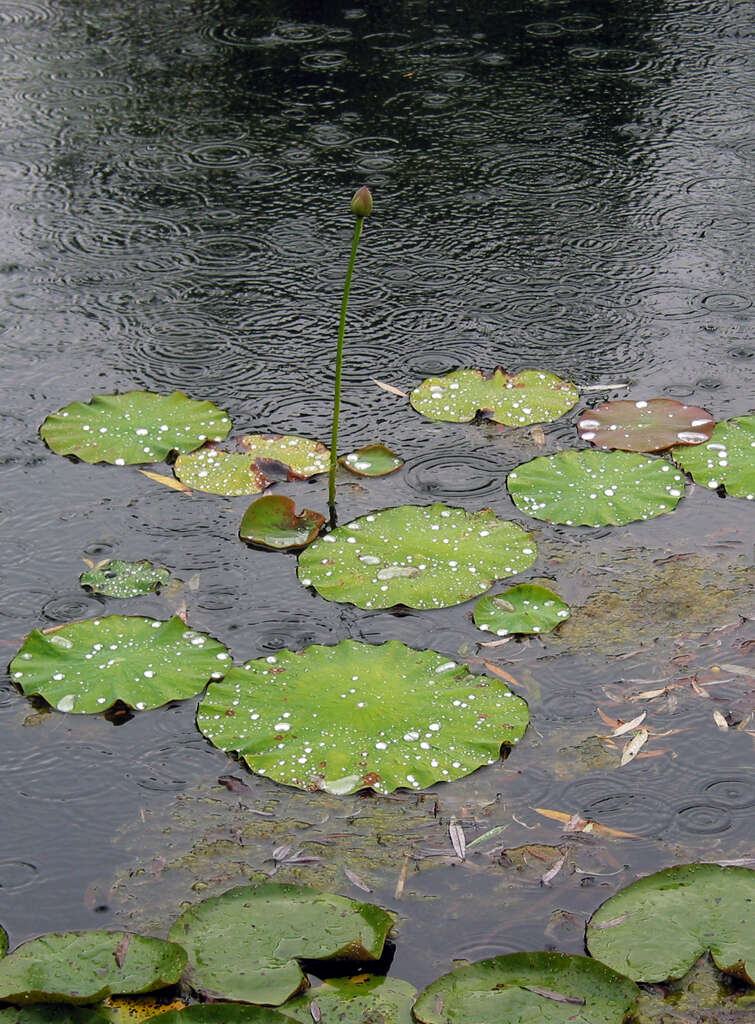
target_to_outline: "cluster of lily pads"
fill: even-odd
[[[682,977],[708,950],[719,970],[751,985],[755,977],[755,872],[745,868],[695,864],[674,867],[636,881],[603,903],[588,921],[586,935],[589,957],[552,952],[523,952],[499,956],[462,966],[437,979],[418,994],[408,982],[368,973],[333,978],[311,989],[306,972],[326,978],[338,963],[365,972],[378,968],[396,917],[380,907],[301,886],[271,883],[238,887],[188,908],[173,924],[166,940],[124,932],[89,931],[49,934],[25,943],[6,956],[7,938],[0,928],[0,1005],[0,1024],[80,1024],[116,1024],[137,1015],[142,1019],[159,1017],[163,1024],[201,1024],[218,1021],[275,1024],[318,1021],[357,1024],[378,1020],[391,1024],[495,1024],[511,1020],[561,1024],[575,1019],[590,1024],[621,1024],[636,1007],[645,985]],[[157,992],[158,1001],[142,1002],[134,996]],[[180,1000],[173,991],[160,991],[181,983]]]

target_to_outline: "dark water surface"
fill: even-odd
[[[303,433],[327,442],[336,318],[351,229],[348,201],[359,183],[375,191],[352,293],[342,428],[344,450],[381,439],[407,458],[402,474],[339,488],[340,519],[389,505],[440,500],[525,521],[508,499],[504,477],[519,462],[575,444],[576,411],[546,428],[543,448],[529,429],[429,423],[371,382],[375,377],[408,390],[425,376],[462,367],[548,368],[584,385],[630,383],[585,398],[674,396],[704,406],[720,419],[749,412],[752,400],[752,19],[747,2],[530,0],[464,4],[405,2],[346,8],[334,3],[0,0],[0,402],[3,538],[0,610],[6,664],[30,629],[103,613],[170,614],[165,596],[121,602],[89,596],[77,585],[84,558],[151,558],[193,585],[183,595],[191,624],[227,642],[237,662],[287,646],[389,638],[493,661],[515,677],[533,712],[527,737],[507,761],[421,797],[382,800],[302,795],[245,773],[196,733],[193,700],[137,716],[118,728],[101,718],[37,712],[5,679],[0,695],[0,919],[14,943],[45,930],[125,924],[164,930],[182,903],[273,871],[272,849],[291,844],[321,863],[281,866],[277,874],[363,896],[342,871],[354,872],[402,918],[392,972],[424,984],[459,959],[529,948],[583,949],[583,922],[603,899],[638,875],[682,860],[739,858],[750,854],[753,810],[751,612],[752,504],[695,488],[672,516],[613,530],[570,529],[529,521],[541,553],[530,577],[551,580],[573,607],[573,618],[554,636],[484,649],[467,605],[439,613],[369,612],[328,603],[297,585],[294,557],[249,551],[235,536],[247,499],[179,495],[129,469],[71,463],[48,452],[36,433],[44,416],[70,401],[118,389],[182,390],[228,409],[236,429]],[[648,712],[650,755],[621,768],[597,709],[613,720]],[[583,815],[639,838],[568,835],[534,806]],[[454,858],[447,825],[454,814],[471,840],[497,825],[507,830],[462,864]],[[286,487],[299,504],[323,508],[326,482]],[[230,771],[247,779],[250,794],[229,793],[216,780]],[[549,888],[538,880],[563,852],[568,858]],[[654,701],[627,699],[665,684],[674,687]]]

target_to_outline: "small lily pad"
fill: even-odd
[[[328,471],[330,451],[318,442],[294,435],[246,435],[237,441],[244,450],[240,452],[223,451],[211,445],[178,458],[174,467],[175,476],[187,486],[201,491],[229,496],[261,493],[275,482],[281,480],[305,479],[313,475]]]
[[[340,464],[353,473],[357,475],[368,477],[377,477],[390,474],[398,470],[404,465],[404,461],[383,444],[373,444],[359,449],[339,459]]]
[[[77,1005],[95,1003],[112,994],[146,992],[177,983],[183,972],[187,960],[185,951],[174,943],[124,932],[82,931],[47,934],[20,946],[0,961],[0,1000],[18,1004],[37,1003],[71,1003]]]
[[[294,1024],[294,1018],[274,1009],[250,1005],[236,1005],[228,1003],[206,1003],[192,1005],[181,1011],[172,1011],[160,1015],[158,1024]],[[312,1024],[313,1020],[310,1016],[308,1024]]]
[[[519,584],[498,595],[485,595],[475,604],[474,621],[479,629],[493,632],[500,636],[512,634],[536,634],[549,632],[570,616],[569,607],[557,594],[545,587],[534,584]]]
[[[113,558],[82,574],[79,579],[81,585],[106,596],[124,598],[135,597],[155,591],[170,578],[169,570],[162,567],[156,567],[147,560],[128,562]]]
[[[177,391],[168,396],[142,391],[133,391],[122,394],[94,396],[89,403],[74,402],[46,418],[40,429],[41,437],[53,451],[62,455],[73,455],[88,463],[103,462],[119,465],[160,462],[172,452],[190,452],[209,440],[219,441],[226,437],[231,427],[231,419],[213,403],[196,401]]]
[[[304,437],[293,435],[269,435],[253,434],[240,437],[240,443],[254,458],[263,462],[269,461],[280,463],[287,471],[288,479],[306,479],[329,470],[330,451],[319,442]]]
[[[416,994],[415,988],[406,981],[382,976],[362,975],[352,978],[334,978],[319,987],[310,990],[285,1005],[285,1012],[302,1024],[312,1024],[313,1020],[320,1019],[324,1022],[336,1021],[340,1024],[414,1024],[411,1010]]]
[[[308,887],[270,883],[255,887],[247,886],[237,887],[188,909],[171,928],[170,938],[185,947],[189,957],[187,980],[196,991],[205,996],[275,1006],[279,1005],[306,986],[306,979],[297,959],[378,961],[393,923],[392,916],[377,906],[314,890]]]
[[[551,952],[508,954],[477,962],[450,972],[429,985],[419,996],[413,1008],[415,1019],[422,1024],[511,1024],[565,1024],[576,1021],[582,1024],[621,1024],[639,997],[639,987],[603,964],[588,957]]]
[[[636,981],[653,983],[682,977],[708,949],[719,969],[754,984],[755,980],[755,871],[741,867],[724,867],[714,864],[691,864],[678,866],[639,879],[603,903],[588,922],[586,942],[591,955]]]
[[[508,474],[507,486],[515,503],[520,510],[538,519],[553,523],[595,526],[627,524],[636,520],[645,520],[672,511],[684,493],[684,477],[665,459],[619,451],[567,450],[551,456],[539,456]]]
[[[314,540],[325,521],[324,516],[310,509],[303,509],[301,514],[297,515],[295,503],[291,498],[281,495],[270,495],[259,498],[248,507],[242,520],[239,533],[242,541],[278,550],[304,547]]]
[[[712,490],[724,486],[728,495],[755,500],[755,416],[745,416],[717,423],[709,441],[693,449],[677,447],[672,450],[672,455],[677,465],[690,474],[695,482]]]
[[[211,685],[197,710],[199,730],[218,748],[235,752],[254,771],[291,786],[343,795],[368,787],[387,794],[399,787],[420,788],[455,779],[499,759],[502,744],[517,744],[530,720],[526,702],[511,693],[503,683],[483,675],[472,675],[467,668],[434,651],[416,651],[395,640],[376,646],[345,639],[335,646],[312,645],[300,652],[283,650],[230,671],[223,681]]]
[[[511,426],[521,426],[556,420],[574,406],[579,398],[579,392],[574,385],[549,372],[527,369],[511,376],[498,368],[490,378],[478,370],[458,370],[441,377],[428,378],[410,393],[410,402],[415,409],[430,419],[452,422],[469,422],[481,411],[494,421]]]
[[[221,677],[230,661],[226,648],[211,636],[189,629],[179,617],[164,621],[134,616],[115,616],[75,622],[47,633],[33,630],[10,665],[11,678],[27,696],[41,696],[60,711],[80,713],[101,713],[120,702],[139,710],[156,708],[170,700],[186,699],[198,693],[210,679]]]
[[[352,603],[363,608],[384,608],[399,604],[422,609],[448,607],[478,596],[496,580],[519,573],[530,566],[536,557],[536,546],[531,536],[515,523],[498,519],[489,508],[475,513],[438,504],[430,506],[400,506],[373,513],[337,528],[308,547],[299,558],[299,580],[305,586],[312,585],[328,600]]]
[[[710,438],[716,421],[706,410],[670,399],[651,399],[647,401],[618,400],[605,403],[582,414],[578,423],[578,430],[581,438],[600,448],[637,452],[657,452],[677,445],[692,446],[701,444]]]

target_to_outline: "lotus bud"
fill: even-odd
[[[372,211],[373,201],[371,193],[367,187],[361,186],[356,192],[351,202],[351,211],[358,217],[363,218],[369,215]]]

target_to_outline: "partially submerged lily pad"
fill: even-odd
[[[709,949],[719,969],[754,984],[755,980],[755,871],[740,867],[724,867],[714,864],[693,864],[673,867],[638,880],[603,903],[588,922],[586,942],[591,955],[636,981],[658,982],[682,977],[702,954]]]
[[[572,408],[579,399],[579,393],[574,385],[549,372],[534,370],[524,370],[512,376],[499,369],[489,378],[478,370],[458,370],[441,377],[428,378],[410,393],[410,402],[415,409],[430,419],[452,422],[469,422],[481,411],[494,421],[511,426],[521,426],[555,420]]]
[[[301,514],[297,514],[295,503],[291,498],[281,495],[270,495],[259,498],[248,507],[242,520],[239,531],[241,539],[249,543],[278,550],[304,547],[314,540],[325,521],[324,515],[310,509],[303,509]]]
[[[197,490],[228,496],[261,493],[278,480],[305,479],[313,475],[328,471],[330,451],[318,442],[294,435],[246,435],[238,440],[243,452],[229,452],[210,446],[178,458],[174,468],[177,478],[183,483]]]
[[[419,996],[413,1009],[416,1020],[422,1024],[500,1024],[517,1021],[523,1024],[564,1024],[575,1021],[585,1024],[621,1024],[637,1000],[640,991],[635,984],[596,960],[554,952],[508,954],[477,962],[450,972],[428,986]]]
[[[256,887],[244,886],[232,889],[218,897],[209,899],[187,910],[171,928],[170,938],[184,947],[190,956],[187,977],[190,985],[203,996],[277,1006],[306,986],[307,981],[296,959],[377,961],[380,957],[394,918],[379,907],[305,887],[270,883]]]
[[[211,636],[189,629],[179,617],[164,621],[134,616],[114,616],[72,623],[47,633],[33,630],[10,665],[11,678],[27,696],[41,696],[60,711],[80,713],[102,713],[119,701],[139,710],[156,708],[168,701],[188,698],[199,692],[210,679],[221,677],[230,661],[226,648]]]
[[[282,651],[231,670],[223,681],[211,685],[198,708],[197,723],[201,732],[218,748],[235,752],[254,771],[289,785],[343,795],[368,787],[387,794],[399,787],[421,788],[460,777],[499,759],[502,744],[517,744],[530,720],[526,702],[511,693],[503,683],[485,676],[472,676],[467,668],[434,651],[416,651],[395,640],[376,646],[345,639],[335,646],[313,645],[300,652]]]
[[[416,989],[406,981],[382,976],[361,975],[353,978],[334,978],[322,985],[308,991],[285,1005],[284,1010],[291,1017],[302,1024],[312,1024],[313,1020],[343,1024],[415,1024],[410,1010],[416,996]]]
[[[147,560],[128,562],[117,559],[111,559],[82,574],[79,579],[81,585],[106,596],[124,598],[138,596],[155,591],[171,577],[168,569],[155,566]]]
[[[152,991],[178,982],[186,965],[187,958],[184,949],[174,943],[124,932],[82,931],[47,934],[22,945],[0,961],[0,1000],[18,1004],[35,1003],[70,1003],[80,1005],[95,1003],[114,993],[135,993]]]
[[[570,616],[569,606],[557,594],[545,587],[534,584],[519,584],[498,595],[487,595],[480,598],[474,609],[474,621],[479,629],[493,632],[500,636],[518,633],[525,634],[535,634],[549,632]]]
[[[519,573],[530,566],[536,557],[536,546],[531,536],[515,523],[498,519],[489,508],[473,513],[437,504],[429,506],[399,506],[370,514],[337,528],[308,547],[299,558],[299,578],[304,586],[312,585],[328,600],[352,603],[363,608],[384,608],[399,604],[422,609],[448,607],[478,596],[496,580]]]
[[[567,450],[554,455],[537,457],[508,474],[507,487],[517,507],[535,518],[554,523],[595,526],[627,524],[636,520],[645,520],[672,511],[684,493],[684,477],[665,459],[621,451]]]
[[[637,452],[657,452],[676,445],[693,446],[706,442],[713,431],[715,420],[706,410],[670,399],[651,399],[647,401],[615,400],[583,412],[578,423],[578,430],[581,438],[600,448]]]
[[[755,416],[744,416],[721,422],[716,425],[709,441],[693,449],[679,447],[672,449],[672,455],[678,466],[690,474],[695,482],[711,489],[724,487],[728,495],[755,500]]]
[[[339,463],[354,474],[367,477],[377,477],[390,474],[398,470],[404,465],[404,461],[386,446],[381,444],[373,444],[361,448],[339,459]]]
[[[190,452],[209,440],[220,441],[226,437],[231,427],[231,419],[213,403],[196,401],[177,391],[167,396],[144,391],[133,391],[122,394],[96,395],[88,403],[74,402],[46,418],[40,429],[41,437],[55,453],[75,456],[87,463],[105,462],[117,465],[148,463],[162,461],[172,452]]]

